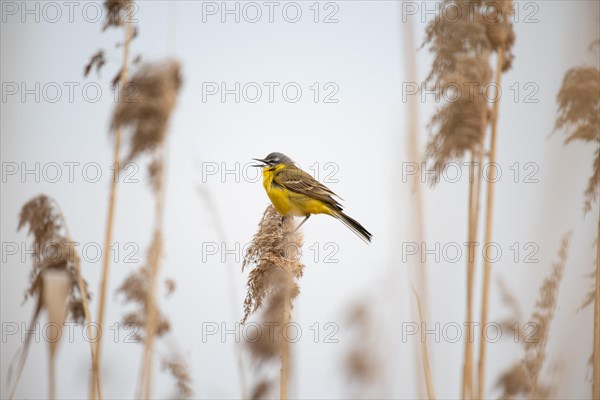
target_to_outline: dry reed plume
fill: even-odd
[[[591,212],[592,205],[597,199],[600,186],[600,95],[600,70],[596,67],[577,67],[567,71],[557,98],[559,113],[556,122],[556,129],[568,131],[568,135],[565,141],[565,145],[575,141],[581,141],[595,146],[595,151],[592,172],[585,193],[584,212]]]
[[[34,237],[33,267],[30,276],[30,285],[25,294],[25,299],[32,297],[36,298],[36,304],[30,326],[35,325],[42,310],[46,310],[48,314],[48,322],[60,329],[67,317],[78,323],[91,322],[89,307],[89,295],[86,282],[81,275],[80,259],[75,250],[75,243],[70,237],[64,216],[55,201],[44,195],[39,195],[26,203],[20,212],[18,230],[28,225],[28,233]],[[27,332],[18,362],[15,381],[9,397],[13,398],[25,364],[31,340],[31,332]],[[56,337],[49,341],[49,398],[55,398],[54,382],[54,358],[60,337]],[[94,345],[90,344],[92,362],[95,357]],[[96,337],[91,331],[91,325],[88,324],[88,337]],[[11,373],[9,369],[9,383]]]
[[[569,69],[564,77],[562,85],[557,97],[559,111],[554,129],[566,130],[568,134],[565,144],[575,141],[590,143],[595,146],[593,169],[585,192],[584,209],[585,214],[591,211],[593,203],[597,200],[600,185],[600,70],[597,66],[584,66]],[[588,295],[583,307],[594,303],[593,350],[591,360],[593,377],[592,382],[592,398],[600,398],[600,213],[599,211],[596,244],[596,262],[595,271],[591,274],[594,279],[594,287]],[[593,43],[591,48],[600,43],[600,38]]]
[[[105,65],[106,61],[105,59],[104,50],[99,50],[94,54],[92,55],[89,61],[84,68],[84,77],[87,77],[94,68],[95,68],[97,74],[100,74],[101,69]]]
[[[280,381],[280,399],[286,399],[288,380],[290,370],[289,355],[289,341],[285,336],[287,327],[291,320],[291,312],[294,300],[300,291],[297,281],[302,275],[304,266],[300,260],[303,235],[295,230],[293,217],[282,217],[270,204],[264,213],[256,233],[246,252],[242,269],[252,266],[247,283],[248,291],[244,304],[243,325],[256,310],[263,309],[261,318],[265,324],[273,327],[274,334],[262,335],[255,341],[248,344],[253,359],[258,362],[272,361],[279,355],[281,360]],[[257,398],[267,393],[271,383],[264,380],[254,387],[252,397]]]
[[[569,244],[572,236],[570,232],[563,236],[557,261],[553,265],[551,274],[543,282],[539,290],[539,296],[529,322],[533,324],[534,330],[531,337],[526,336],[521,342],[525,353],[523,359],[501,374],[497,382],[497,387],[501,388],[503,392],[501,397],[506,399],[525,397],[531,399],[549,398],[552,390],[552,386],[541,381],[540,377],[541,371],[547,356],[546,349],[550,333],[550,328],[556,308],[559,288],[563,275],[567,259]],[[507,297],[511,303],[515,301]],[[518,337],[523,338],[520,331]],[[510,306],[515,310],[515,305]]]
[[[435,57],[427,81],[438,95],[451,100],[437,110],[430,123],[433,134],[425,155],[436,172],[435,183],[448,163],[470,154],[471,167],[469,188],[468,241],[470,248],[477,240],[477,234],[482,176],[482,165],[487,128],[491,125],[489,155],[490,164],[495,162],[499,97],[497,91],[491,111],[485,88],[489,86],[492,76],[491,55],[496,52],[495,84],[499,87],[501,83],[501,73],[511,68],[513,56],[511,52],[515,37],[510,20],[512,13],[512,1],[491,1],[444,0],[444,12],[429,23],[426,29],[426,43]],[[462,398],[483,398],[485,377],[485,341],[481,339],[477,386],[473,380],[473,340],[470,330],[466,337],[462,387]],[[466,319],[468,323],[473,321],[475,258],[467,257],[467,294]],[[485,243],[491,242],[491,234],[494,187],[492,181],[488,185],[486,212]],[[490,265],[486,257],[484,267],[483,286],[482,325],[487,319],[487,308],[489,293]],[[471,247],[468,254],[474,254]]]
[[[491,78],[491,71],[485,55],[472,56],[464,55],[458,55],[454,64],[458,70],[451,72],[447,72],[437,81],[440,95],[449,96],[458,96],[457,101],[448,103],[441,107],[432,118],[430,126],[434,131],[434,135],[428,144],[425,156],[433,162],[433,168],[439,175],[448,162],[462,158],[468,151],[477,152],[482,144],[482,136],[487,124],[488,112],[488,105],[479,88],[472,95],[468,92],[473,90],[473,81],[483,85],[489,82]]]
[[[192,380],[186,363],[181,359],[177,357],[173,357],[171,358],[163,358],[161,362],[161,369],[164,371],[168,371],[172,375],[176,382],[179,399],[192,399],[193,393],[191,386]]]
[[[149,313],[148,306],[148,292],[151,286],[151,280],[150,265],[156,262],[155,258],[161,253],[159,248],[161,241],[160,237],[154,236],[148,251],[146,262],[136,271],[130,273],[119,288],[117,289],[117,293],[122,295],[124,303],[128,303],[136,305],[135,309],[129,312],[124,315],[122,321],[125,326],[134,326],[139,329],[136,330],[135,339],[141,342],[145,340],[147,333],[145,330]],[[170,330],[170,324],[167,318],[156,309],[157,316],[157,320],[154,333],[158,336],[162,336]]]
[[[359,301],[350,307],[345,324],[345,331],[350,334],[350,347],[343,361],[343,369],[350,391],[349,398],[366,398],[379,397],[382,393],[376,391],[377,387],[381,382],[381,378],[383,371],[383,363],[382,355],[377,351],[380,338],[375,327],[375,318],[372,308],[373,301]]]
[[[113,115],[112,126],[115,131],[119,128],[131,127],[131,134],[129,138],[129,152],[125,162],[131,161],[145,152],[150,153],[161,147],[164,141],[170,116],[175,105],[178,92],[182,83],[179,63],[175,61],[170,61],[163,63],[142,65],[132,78],[127,82],[127,86],[133,86],[136,90],[135,102],[122,97]],[[160,166],[154,162],[150,164],[149,171],[153,180],[153,186],[155,190],[160,183],[156,180],[160,175]]]
[[[135,309],[125,314],[122,319],[122,323],[126,326],[133,326],[137,327],[134,339],[139,342],[145,342],[147,338],[148,317],[150,313],[148,305],[148,295],[151,285],[151,270],[150,265],[158,261],[154,259],[160,254],[159,244],[161,239],[154,237],[148,252],[146,263],[135,271],[129,274],[117,291],[123,298],[123,302],[135,305]],[[169,372],[175,380],[179,399],[184,399],[192,398],[193,393],[191,386],[192,380],[186,364],[182,358],[175,356],[161,358],[161,370]],[[161,337],[171,330],[169,319],[155,307],[154,336]],[[165,279],[166,297],[170,296],[176,288],[173,279]]]
[[[509,21],[511,1],[491,1],[445,0],[442,9],[447,10],[456,9],[457,14],[447,11],[438,16],[427,25],[425,42],[434,56],[432,68],[427,81],[439,96],[456,100],[447,103],[438,110],[430,124],[434,134],[427,147],[426,158],[433,162],[435,168],[439,173],[449,161],[462,158],[468,152],[478,151],[483,144],[483,139],[488,122],[489,112],[484,85],[490,83],[492,74],[489,58],[492,52],[502,49],[505,53],[500,69],[504,71],[510,68],[513,57],[510,51],[514,41],[514,34]]]
[[[516,328],[519,329],[518,337],[522,337],[526,333],[523,326],[519,323],[524,320],[520,305],[515,296],[509,289],[504,281],[500,278],[498,278],[497,283],[498,289],[502,302],[510,311],[510,317],[499,322],[503,330],[512,331]]]

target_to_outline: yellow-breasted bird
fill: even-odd
[[[252,159],[261,163],[253,166],[263,168],[263,185],[275,209],[283,216],[304,216],[304,220],[298,225],[297,229],[313,214],[326,214],[338,219],[366,242],[370,242],[372,236],[360,223],[343,213],[341,204],[332,196],[342,199],[324,185],[302,170],[288,157],[281,153],[273,152],[264,159]]]

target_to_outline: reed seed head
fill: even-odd
[[[502,398],[513,398],[526,397],[532,399],[538,399],[547,398],[551,395],[553,388],[551,384],[543,382],[539,376],[546,358],[546,349],[550,332],[550,326],[553,319],[558,297],[558,292],[566,264],[569,245],[572,234],[569,232],[563,236],[557,261],[553,265],[552,272],[543,282],[539,290],[539,296],[529,322],[534,329],[533,336],[529,335],[527,340],[522,341],[525,353],[523,359],[501,374],[497,381],[496,386],[502,389],[503,393]]]
[[[164,63],[143,65],[124,86],[124,91],[130,91],[128,95],[122,95],[113,115],[112,122],[113,129],[120,127],[131,127],[131,133],[129,144],[129,154],[125,159],[125,163],[134,159],[145,152],[150,152],[160,146],[166,134],[169,118],[176,102],[177,95],[182,83],[180,72],[180,64],[175,61],[169,61]],[[155,177],[161,166],[151,165],[150,175]]]
[[[138,328],[135,338],[140,341],[145,341],[145,329],[149,313],[147,301],[148,299],[148,292],[151,287],[150,265],[153,257],[157,257],[160,253],[161,240],[160,233],[155,232],[152,242],[148,251],[146,263],[130,274],[127,277],[120,287],[117,289],[117,293],[123,295],[123,303],[132,303],[136,305],[137,309],[126,314],[123,318],[123,324],[134,326]],[[155,329],[156,335],[160,337],[170,330],[170,325],[169,321],[161,312],[157,310],[157,323]]]
[[[79,289],[78,282],[81,261],[75,249],[75,243],[68,235],[64,218],[55,201],[44,195],[39,195],[29,201],[22,207],[19,218],[18,230],[28,226],[28,233],[34,237],[34,259],[33,266],[30,276],[30,285],[26,291],[25,299],[31,296],[41,298],[41,289],[43,285],[43,273],[50,270],[60,271],[68,274],[70,278],[69,307],[70,317],[75,321],[80,322],[84,321],[83,303]],[[85,286],[87,291],[87,283],[83,280]]]
[[[161,369],[164,371],[168,371],[172,375],[176,382],[178,393],[178,399],[189,399],[193,396],[192,383],[192,379],[186,364],[182,359],[176,357],[174,358],[163,358],[161,361]]]
[[[594,158],[592,172],[585,191],[584,212],[590,212],[593,203],[597,200],[600,187],[600,95],[600,69],[593,67],[576,67],[566,72],[560,91],[557,96],[558,108],[558,115],[554,129],[567,131],[566,144],[576,141],[590,143],[595,146]]]
[[[244,315],[242,323],[246,321],[249,316],[262,306],[266,297],[272,296],[273,300],[283,298],[282,290],[289,290],[291,294],[290,302],[299,294],[299,287],[294,280],[302,276],[304,266],[300,260],[303,237],[300,232],[294,232],[294,223],[292,217],[282,217],[270,204],[265,211],[259,225],[258,230],[246,252],[242,267],[242,271],[250,265],[254,266],[250,272],[247,285],[248,291],[244,304]]]

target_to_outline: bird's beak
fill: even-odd
[[[255,164],[251,166],[255,167],[261,167],[261,168],[266,166],[266,164],[265,160],[253,158],[252,160],[257,161],[263,164]]]

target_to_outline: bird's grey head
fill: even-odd
[[[272,166],[284,163],[293,163],[293,162],[290,158],[283,154],[278,152],[273,152],[268,155],[263,159],[253,159],[255,160],[263,163],[266,165],[259,165],[262,166]]]

